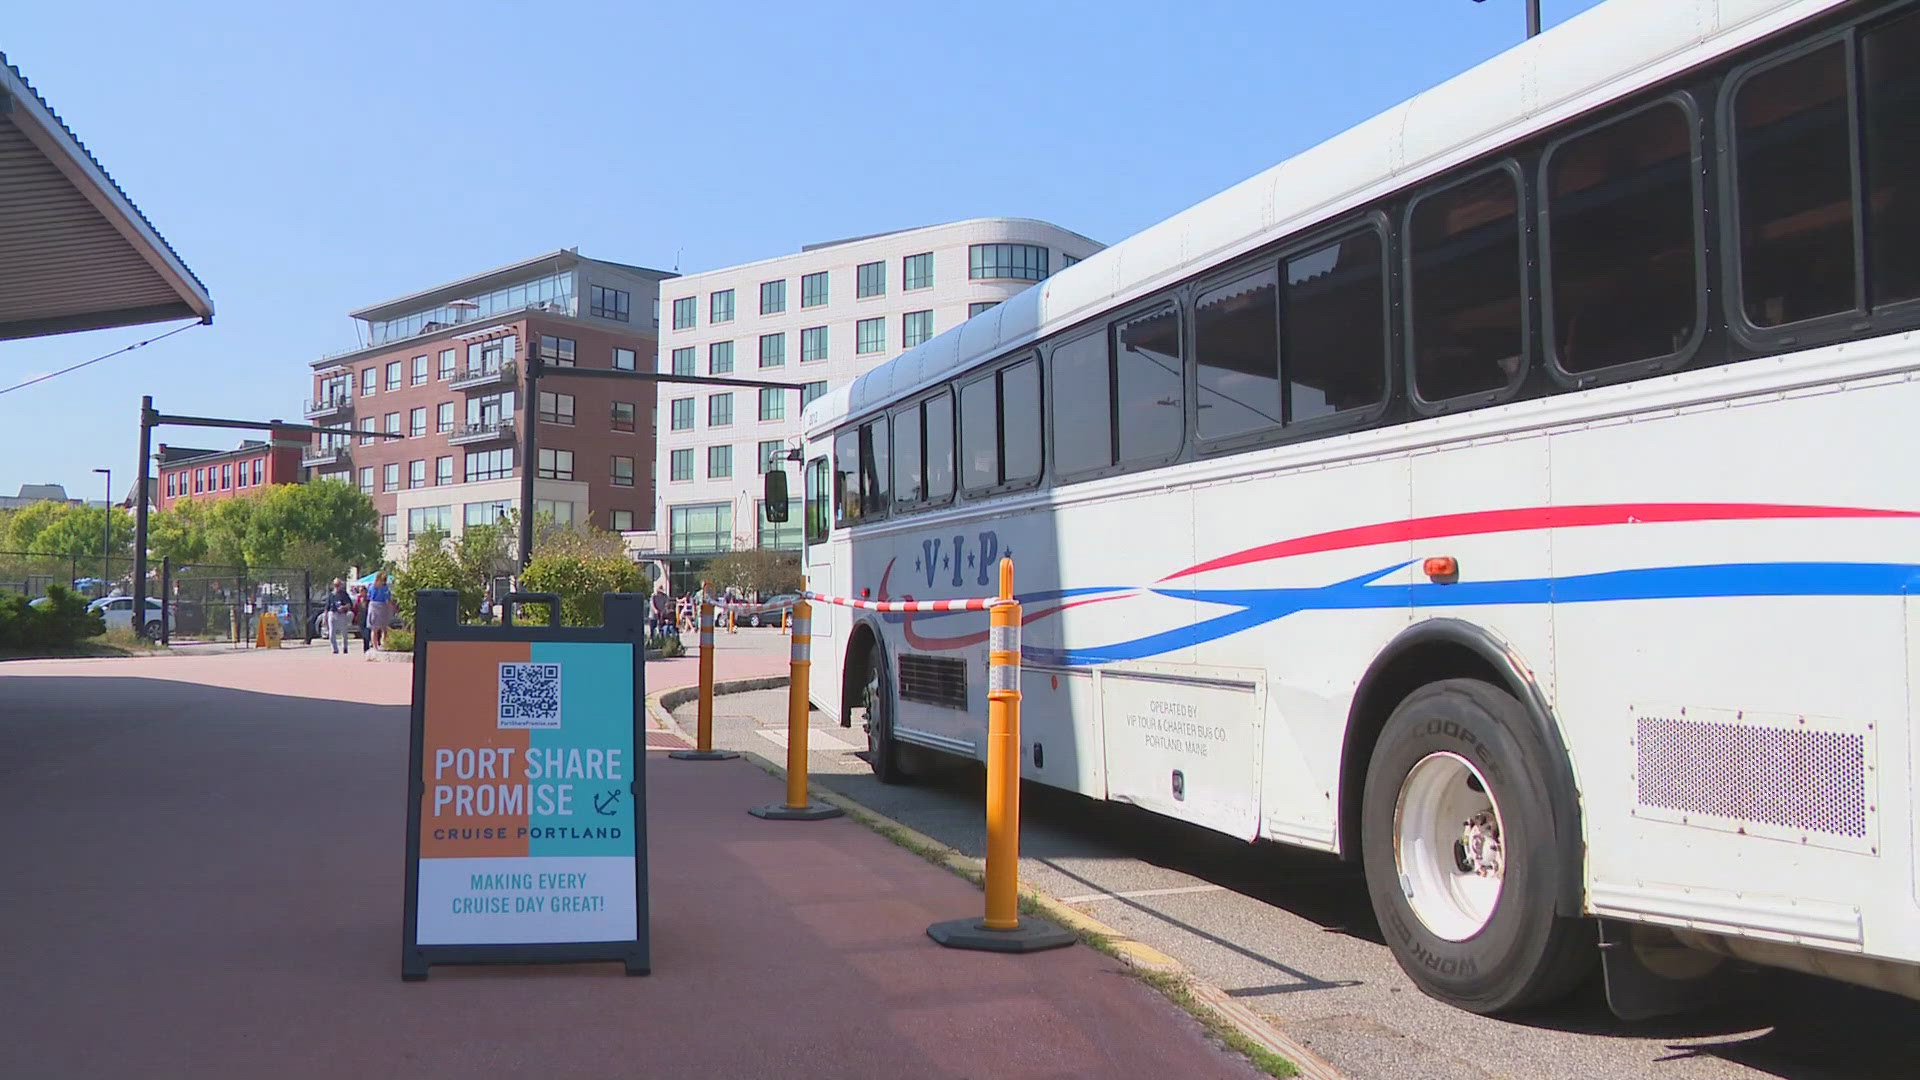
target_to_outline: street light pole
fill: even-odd
[[[109,589],[107,582],[110,574],[111,497],[112,489],[110,468],[95,468],[93,472],[105,474],[105,499],[103,505],[103,540],[101,577],[103,593]]]
[[[543,370],[542,352],[538,335],[529,330],[525,383],[525,428],[522,438],[521,484],[519,504],[518,540],[520,569],[524,570],[532,559],[534,526],[533,519],[535,480],[537,464],[537,426],[539,421],[538,382]]]
[[[1526,0],[1527,37],[1531,38],[1541,33],[1541,15],[1540,0]],[[1477,3],[1485,2],[1485,0],[1473,0]]]

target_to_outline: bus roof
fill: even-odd
[[[812,434],[1111,308],[1150,294],[1201,270],[1323,221],[1679,73],[1842,4],[1846,0],[1608,0],[1572,19],[1074,265],[820,397],[804,413],[804,428]]]

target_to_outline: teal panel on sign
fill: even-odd
[[[537,766],[540,776],[528,778],[532,788],[529,855],[533,856],[633,856],[634,824],[632,784],[643,763],[633,743],[634,718],[633,651],[626,643],[536,642],[531,645],[531,662],[559,665],[560,724],[530,730],[529,769]]]

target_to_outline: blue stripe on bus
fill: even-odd
[[[1128,641],[1089,649],[1059,650],[1023,647],[1024,657],[1037,663],[1076,666],[1140,659],[1222,638],[1303,611],[1446,607],[1668,599],[1785,596],[1898,596],[1920,583],[1920,565],[1873,563],[1742,563],[1633,569],[1564,577],[1445,584],[1421,583],[1378,585],[1372,583],[1411,564],[1402,562],[1357,578],[1316,588],[1214,590],[1154,589],[1160,596],[1240,609],[1213,618]]]

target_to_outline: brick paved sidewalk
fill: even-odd
[[[1106,957],[1080,946],[1024,958],[946,951],[924,937],[926,923],[979,911],[978,890],[851,822],[761,822],[743,811],[780,798],[780,785],[747,763],[680,763],[649,755],[653,976],[627,979],[616,966],[440,968],[426,984],[398,979],[409,667],[290,654],[0,664],[0,819],[9,822],[12,872],[0,877],[0,924],[9,928],[0,983],[15,989],[0,1017],[0,1076],[481,1076],[1248,1077],[1246,1063],[1212,1045],[1196,1024]]]

